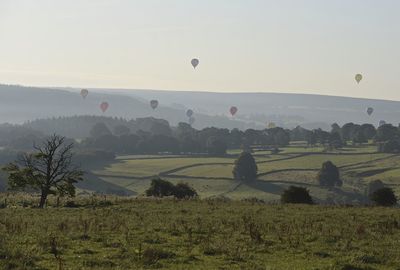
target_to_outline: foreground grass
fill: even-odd
[[[0,209],[0,269],[277,269],[338,269],[342,270],[359,269],[399,269],[400,261],[400,250],[398,246],[400,239],[400,214],[397,209],[380,208],[306,206],[286,205],[267,205],[256,201],[250,202],[215,200],[198,200],[188,201],[135,199],[127,200],[100,200],[88,198],[78,201],[80,208],[50,207],[44,210],[19,207]]]

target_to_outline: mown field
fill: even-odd
[[[290,185],[307,186],[316,202],[357,203],[362,199],[366,187],[369,181],[379,179],[395,190],[395,192],[400,193],[400,155],[377,153],[375,145],[350,146],[337,151],[326,152],[322,147],[309,148],[299,142],[288,147],[282,148],[278,154],[273,154],[269,151],[255,151],[253,154],[258,165],[258,181],[251,184],[245,184],[235,181],[232,176],[232,168],[239,151],[235,150],[229,151],[227,156],[223,157],[191,156],[119,156],[116,161],[103,167],[94,169],[91,173],[103,181],[140,196],[148,187],[152,178],[159,177],[174,182],[187,182],[196,189],[201,198],[225,197],[235,199],[241,199],[255,197],[270,202],[277,201],[282,191]],[[344,184],[342,188],[328,189],[319,187],[316,182],[316,175],[323,162],[330,160],[339,167]]]
[[[172,200],[104,198],[94,196],[76,198],[74,208],[62,207],[64,200],[57,209],[52,199],[46,209],[11,207],[0,209],[0,269],[185,269],[230,269],[307,270],[311,269],[330,270],[347,270],[400,269],[400,213],[397,208],[349,207],[292,205],[270,205],[254,201],[250,202],[215,199],[183,201]],[[17,203],[13,198],[8,198],[11,204]]]

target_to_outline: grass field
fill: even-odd
[[[195,164],[202,164],[225,163],[232,163],[234,159],[226,158],[198,158],[184,157],[172,158],[168,157],[162,158],[135,158],[129,159],[129,157],[126,159],[118,159],[116,163],[111,164],[101,171],[96,171],[96,173],[109,175],[112,176],[117,176],[124,175],[122,176],[142,177],[158,175],[158,174],[175,168],[182,167]]]
[[[0,233],[0,269],[161,269],[195,269],[334,270],[400,270],[400,213],[397,208],[357,207],[332,206],[332,205],[359,204],[365,198],[364,191],[369,181],[379,179],[400,194],[400,155],[374,153],[374,146],[350,147],[327,153],[321,148],[310,149],[298,144],[284,148],[279,154],[272,154],[268,151],[256,151],[254,155],[259,169],[258,180],[252,183],[241,183],[232,178],[233,163],[239,151],[232,151],[225,157],[187,156],[121,156],[111,163],[95,168],[87,174],[88,180],[83,182],[89,187],[94,185],[112,193],[122,191],[132,197],[117,197],[102,195],[82,195],[86,185],[80,185],[79,196],[68,203],[65,197],[58,202],[52,196],[45,210],[34,209],[39,198],[25,195],[0,194]],[[174,183],[187,182],[198,192],[200,199],[186,201],[146,199],[142,196],[155,175]],[[279,200],[283,190],[291,185],[303,186],[308,189],[317,205],[280,205]],[[339,188],[320,187],[315,180],[323,161],[333,161],[340,169],[343,186]]]
[[[379,179],[393,188],[396,192],[400,192],[400,156],[396,155],[377,153],[375,145],[351,146],[327,153],[322,147],[308,147],[301,143],[295,143],[287,147],[282,148],[278,154],[273,154],[269,151],[255,151],[253,154],[258,165],[259,181],[251,186],[237,183],[232,177],[232,169],[235,160],[240,151],[231,149],[226,157],[188,156],[121,156],[114,162],[102,168],[97,168],[91,172],[101,180],[131,191],[138,195],[143,194],[149,185],[152,178],[159,176],[173,182],[186,182],[195,187],[201,198],[220,196],[236,199],[256,197],[268,201],[275,201],[284,188],[290,185],[306,186],[316,200],[322,202],[328,198],[331,202],[331,197],[338,197],[340,202],[354,203],[356,198],[362,195],[369,181]],[[316,186],[316,174],[322,163],[329,160],[339,167],[344,184],[342,190],[327,190]]]
[[[306,270],[312,269],[329,270],[348,270],[399,269],[400,261],[400,250],[398,246],[400,239],[400,214],[396,208],[378,208],[289,205],[268,205],[256,202],[209,200],[177,201],[169,199],[161,200],[129,199],[112,199],[105,201],[100,197],[76,198],[79,208],[53,208],[51,204],[47,209],[15,208],[0,209],[0,269],[155,269],[231,269]]]

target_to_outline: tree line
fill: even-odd
[[[400,129],[390,124],[386,124],[376,128],[371,124],[361,124],[347,123],[341,127],[337,124],[333,124],[330,132],[320,129],[308,130],[299,126],[292,129],[285,129],[280,127],[268,128],[262,130],[248,129],[244,131],[237,129],[230,129],[210,127],[199,130],[192,128],[188,123],[179,123],[177,127],[171,127],[166,123],[159,123],[155,122],[150,125],[147,131],[139,130],[134,133],[127,127],[123,125],[119,125],[111,129],[104,123],[96,123],[90,131],[91,136],[87,138],[81,143],[81,147],[92,148],[98,148],[120,154],[153,154],[162,153],[185,154],[197,154],[224,155],[228,149],[242,149],[246,151],[259,150],[275,150],[288,145],[292,141],[305,141],[309,147],[321,146],[329,150],[337,149],[350,144],[355,146],[367,143],[371,141],[377,144],[377,151],[394,153],[400,151]]]
[[[290,131],[279,127],[270,129],[260,130],[248,129],[244,131],[237,129],[230,130],[222,128],[218,128],[212,127],[199,130],[195,129],[186,123],[179,123],[177,127],[172,128],[168,125],[159,123],[151,125],[150,129],[147,131],[140,130],[133,134],[126,126],[121,125],[117,126],[112,130],[103,123],[97,123],[93,127],[90,133],[92,135],[81,142],[81,147],[85,148],[102,149],[120,154],[157,154],[161,153],[184,154],[198,154],[225,155],[228,149],[248,148],[256,145],[262,147],[282,147],[288,145],[290,141]]]
[[[292,129],[286,129],[279,127],[268,128],[260,130],[250,129],[245,130],[210,127],[198,130],[186,123],[180,123],[175,127],[171,127],[166,120],[151,118],[141,118],[134,120],[127,120],[120,118],[89,116],[76,116],[74,117],[63,117],[44,120],[38,120],[21,125],[14,125],[6,124],[0,125],[0,145],[3,149],[0,153],[0,160],[8,160],[11,155],[10,151],[27,151],[32,150],[33,142],[42,140],[55,129],[69,130],[74,122],[79,127],[84,127],[86,136],[81,138],[70,137],[69,141],[75,141],[76,151],[105,151],[115,154],[158,154],[162,153],[181,154],[194,154],[225,155],[228,149],[242,149],[246,151],[259,150],[269,150],[276,151],[294,141],[305,141],[309,147],[319,146],[329,150],[334,150],[350,144],[359,145],[371,141],[375,143],[378,151],[394,153],[400,151],[400,129],[388,123],[377,128],[371,124],[361,124],[347,123],[342,126],[333,123],[330,131],[319,129],[309,130],[299,126]]]

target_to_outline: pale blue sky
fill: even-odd
[[[164,0],[0,0],[0,82],[27,85],[54,86],[136,88],[238,92],[254,91],[310,93],[393,99],[400,100],[400,1],[394,0]],[[194,56],[200,58],[200,64],[196,72],[191,68],[190,61]],[[355,73],[363,73],[364,79],[358,86],[354,80]]]

